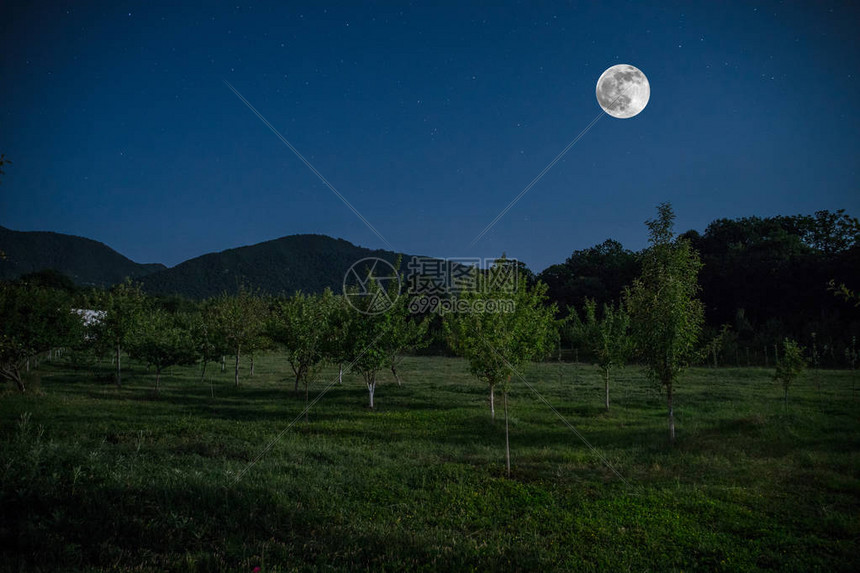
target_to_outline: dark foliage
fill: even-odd
[[[760,363],[765,361],[765,347],[769,352],[787,336],[809,342],[814,332],[823,347],[821,365],[843,365],[845,351],[853,336],[860,336],[860,310],[833,294],[830,281],[855,289],[860,283],[860,223],[841,211],[820,211],[812,216],[803,215],[714,220],[702,235],[694,230],[682,234],[700,254],[703,265],[699,278],[707,323],[713,331],[726,324],[731,325],[732,341],[723,352],[730,364],[748,364],[750,350]],[[618,300],[623,289],[639,272],[639,254],[624,249],[615,241],[609,240],[600,245],[573,253],[564,264],[551,266],[538,276],[550,286],[550,295],[561,307],[580,306],[585,298],[594,298],[598,303]]]
[[[47,269],[23,275],[13,282],[19,285],[23,285],[35,287],[40,287],[62,291],[68,294],[74,294],[79,292],[79,288],[75,284],[73,280],[66,275],[53,269]]]
[[[633,280],[642,271],[638,254],[626,249],[617,241],[609,239],[600,244],[587,249],[574,251],[564,263],[551,266],[537,276],[548,285],[550,298],[557,302],[560,309],[565,312],[568,307],[582,307],[587,299],[593,300],[599,308],[618,299],[624,287],[631,284]]]

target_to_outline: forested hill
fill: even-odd
[[[129,277],[136,279],[167,267],[160,264],[142,264],[132,261],[101,242],[81,237],[59,233],[38,231],[32,232],[15,231],[0,226],[0,250],[5,254],[0,259],[0,280],[10,280],[29,273],[50,269],[58,271],[72,279],[78,285],[105,287],[112,285]]]
[[[203,255],[169,268],[161,264],[138,264],[98,241],[52,232],[19,232],[0,227],[0,251],[6,255],[0,258],[0,280],[11,280],[25,275],[51,269],[69,277],[76,285],[108,287],[130,278],[142,284],[145,291],[154,294],[176,294],[199,300],[226,292],[235,292],[240,284],[271,294],[291,294],[296,291],[319,292],[328,287],[339,292],[342,288],[344,275],[352,264],[366,257],[378,257],[393,263],[397,256],[394,252],[359,247],[345,240],[316,234],[293,235],[256,244]],[[409,256],[403,256],[404,267]]]
[[[342,239],[336,239],[322,235],[305,234],[288,236],[252,245],[199,256],[168,269],[150,275],[141,280],[145,291],[155,294],[181,294],[198,300],[227,292],[235,292],[240,284],[273,294],[291,294],[299,290],[306,292],[319,292],[328,287],[339,292],[342,288],[345,273],[352,264],[366,257],[376,257],[393,262],[397,256],[394,252],[362,248]]]

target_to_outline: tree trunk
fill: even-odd
[[[610,377],[610,371],[608,368],[604,370],[605,394],[605,408],[607,412],[610,410],[609,387]]]
[[[240,346],[237,346],[234,375],[235,379],[235,386],[238,387],[239,385],[239,379],[240,357]]]
[[[375,387],[376,383],[374,379],[366,383],[369,391],[369,406],[372,411],[374,408],[374,399]]]
[[[302,373],[302,371],[303,370],[299,369],[295,371],[294,392],[296,394],[298,394],[299,390],[299,384],[301,379]]]
[[[226,356],[224,355],[222,355],[221,362],[221,373],[224,373],[226,370]]]
[[[667,387],[668,407],[669,436],[670,444],[674,444],[675,440],[675,425],[673,403],[673,391],[672,386],[670,383]]]
[[[713,353],[713,365],[715,369],[718,368],[717,351],[716,346],[712,347]]]
[[[156,383],[155,388],[157,394],[159,391],[160,376],[161,372],[161,368],[156,368]]]
[[[402,386],[402,382],[396,370],[396,367],[394,363],[392,363],[390,369],[394,376],[397,383],[398,387]]]
[[[494,401],[494,385],[490,385],[490,403],[491,417],[494,421],[495,418]]]
[[[784,388],[784,410],[788,409],[787,408],[787,395],[788,389],[786,385]]]
[[[343,364],[341,363],[339,363],[339,367],[338,384],[341,385],[342,385],[343,373]]]
[[[121,370],[121,348],[120,344],[117,344],[116,347],[115,362],[116,360],[116,383],[117,387],[122,387]]]
[[[21,392],[25,392],[26,390],[25,386],[22,379],[19,366],[16,364],[14,364],[8,368],[3,367],[1,372],[0,370],[0,374],[4,378],[14,382],[17,388]]]
[[[305,418],[306,424],[308,421],[308,414],[309,392],[309,382],[306,378],[305,385]]]
[[[207,360],[204,358],[203,360],[201,376],[201,383],[205,380],[205,376],[207,365]]]
[[[510,478],[511,470],[510,456],[509,433],[508,418],[507,395],[507,391],[503,389],[504,414],[505,418],[505,427],[506,449],[506,463],[507,477]]]
[[[250,376],[253,377],[255,372],[255,357],[253,353],[250,358]]]

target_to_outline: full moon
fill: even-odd
[[[596,96],[599,104],[606,113],[616,118],[631,118],[640,113],[646,106],[650,97],[650,85],[646,76],[637,68],[631,65],[619,64],[609,68],[599,77],[596,88]]]

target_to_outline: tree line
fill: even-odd
[[[701,358],[701,363],[738,366],[774,366],[786,337],[798,340],[811,349],[815,347],[817,364],[822,367],[851,367],[857,363],[857,340],[860,336],[860,309],[833,295],[846,292],[860,284],[860,222],[840,209],[834,212],[820,211],[810,215],[718,219],[709,224],[703,233],[688,231],[680,235],[699,253],[701,265],[698,280],[704,312],[704,339],[717,341],[707,359]],[[595,300],[598,310],[623,298],[624,291],[642,271],[647,251],[633,252],[612,239],[590,248],[574,251],[565,262],[548,268],[536,277],[547,284],[549,296],[564,313],[569,308],[581,308],[587,300]],[[577,348],[576,342],[565,336],[563,343],[566,348]]]
[[[674,387],[687,366],[709,359],[724,344],[731,326],[708,334],[700,277],[705,266],[693,236],[674,234],[674,212],[669,204],[660,204],[655,219],[647,221],[650,245],[636,256],[637,272],[614,300],[584,297],[582,304],[561,307],[550,295],[551,289],[543,280],[517,280],[520,263],[501,257],[488,269],[471,269],[485,280],[469,281],[476,286],[457,295],[460,302],[473,303],[507,299],[515,302],[509,312],[449,312],[441,315],[413,312],[411,295],[395,292],[396,282],[387,287],[371,279],[366,293],[297,293],[292,296],[269,296],[242,285],[237,292],[195,302],[178,297],[148,296],[130,279],[108,290],[80,291],[62,274],[43,272],[0,284],[0,375],[25,392],[25,366],[41,353],[63,348],[76,368],[110,357],[114,364],[114,384],[122,386],[124,354],[146,364],[153,372],[156,392],[163,372],[173,366],[198,364],[202,381],[210,364],[225,370],[229,360],[235,386],[241,386],[240,364],[248,363],[253,376],[255,356],[270,351],[282,352],[291,367],[294,392],[302,391],[307,405],[309,388],[325,364],[338,366],[339,376],[330,383],[342,383],[344,371],[358,374],[368,390],[368,407],[374,409],[380,371],[389,370],[397,384],[402,384],[398,366],[403,355],[424,348],[437,338],[453,353],[466,358],[472,374],[487,384],[490,416],[495,419],[497,389],[501,391],[507,443],[508,391],[526,363],[542,360],[557,352],[563,339],[582,349],[603,372],[606,409],[610,407],[611,372],[634,358],[644,367],[650,379],[665,391],[670,442],[675,438]],[[803,348],[786,336],[775,359],[775,380],[782,382],[787,400],[788,387],[807,363]],[[595,255],[623,261],[625,256],[611,244]],[[383,312],[376,312],[376,305],[383,294],[394,303]],[[836,294],[853,301],[854,293],[846,289]],[[854,307],[830,294],[839,304]],[[839,242],[831,252],[845,247]]]

